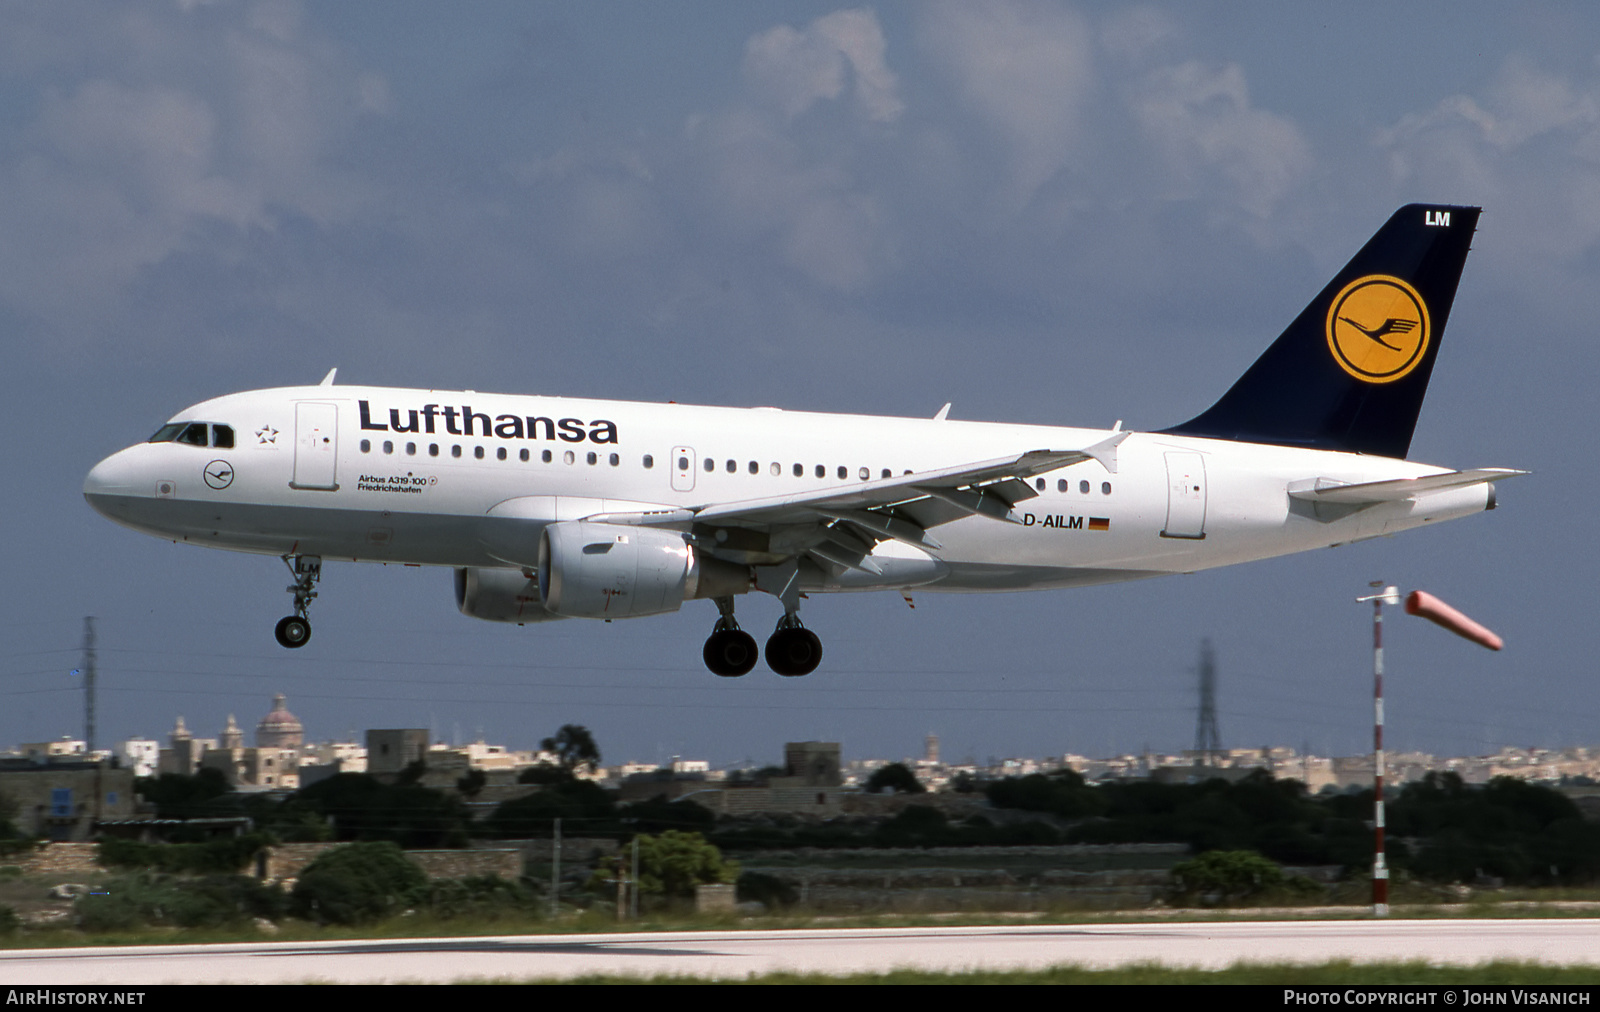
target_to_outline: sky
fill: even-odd
[[[1600,8],[1572,3],[1312,6],[1271,3],[569,3],[0,2],[0,397],[9,480],[0,604],[0,747],[83,733],[79,648],[86,614],[98,628],[99,743],[167,734],[179,714],[197,734],[215,735],[232,712],[249,729],[280,691],[317,741],[382,727],[430,727],[439,738],[529,748],[567,722],[591,728],[607,761],[776,762],[786,740],[840,741],[846,758],[917,756],[933,732],[947,760],[1187,748],[1194,742],[1200,641],[1215,642],[1222,744],[1352,754],[1371,746],[1370,609],[1354,602],[1375,578],[1436,593],[1505,636],[1497,655],[1395,613],[1388,638],[1388,744],[1446,754],[1487,754],[1506,746],[1600,745],[1593,582],[1600,555],[1586,505],[1600,497],[1591,443],[1600,350],[1590,336],[1600,278]],[[498,627],[457,613],[448,571],[328,564],[307,648],[281,651],[270,632],[289,604],[278,559],[175,546],[107,523],[80,496],[88,468],[195,402],[236,390],[315,382],[335,366],[342,382],[922,416],[952,401],[951,418],[1152,429],[1183,422],[1217,398],[1396,207],[1413,200],[1485,207],[1410,456],[1430,464],[1531,469],[1500,487],[1498,511],[1359,545],[1157,581],[1021,595],[816,597],[804,615],[826,644],[822,668],[805,679],[711,677],[699,657],[713,605],[627,622]],[[758,639],[782,609],[759,594],[739,607]]]

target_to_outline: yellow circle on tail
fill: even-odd
[[[1369,275],[1351,282],[1331,301],[1326,324],[1327,341],[1335,361],[1352,377],[1371,384],[1394,382],[1409,374],[1423,359],[1431,337],[1430,319],[1424,300],[1410,284],[1390,275]]]

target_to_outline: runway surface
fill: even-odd
[[[0,953],[0,985],[327,982],[361,983],[449,982],[497,979],[557,979],[598,973],[646,976],[664,974],[727,979],[782,970],[839,974],[911,967],[938,970],[1035,968],[1068,963],[1099,968],[1144,962],[1219,969],[1240,961],[1289,962],[1424,960],[1441,965],[1472,965],[1500,958],[1561,964],[1600,965],[1600,919],[1575,919],[1327,921],[1117,924],[544,935],[299,943],[291,942],[24,950]]]

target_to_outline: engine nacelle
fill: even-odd
[[[648,528],[583,521],[568,521],[548,525],[541,536],[538,571],[541,600],[545,609],[560,616],[608,619],[645,616],[678,611],[685,599],[745,593],[750,587],[749,569],[697,554],[684,534]]]
[[[458,568],[455,572],[455,589],[458,608],[463,614],[484,620],[522,624],[555,620],[563,617],[547,611],[541,603],[537,581],[524,576],[520,569]]]
[[[546,526],[541,538],[538,575],[542,602],[549,611],[563,616],[605,619],[644,616],[678,611],[684,601],[694,554],[683,535],[673,532],[611,524],[571,521]]]

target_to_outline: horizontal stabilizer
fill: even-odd
[[[1482,468],[1430,475],[1417,478],[1389,480],[1356,484],[1341,483],[1332,479],[1320,478],[1290,486],[1288,494],[1293,498],[1310,502],[1352,505],[1367,505],[1408,499],[1426,493],[1496,481],[1529,473],[1521,470],[1501,468]]]

